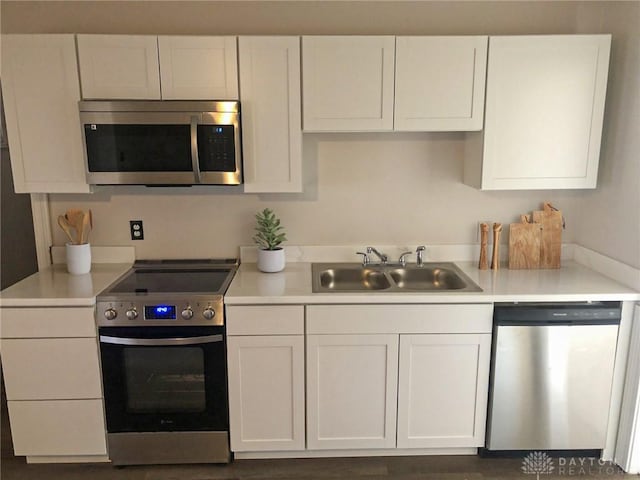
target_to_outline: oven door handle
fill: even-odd
[[[223,342],[223,334],[217,334],[217,335],[190,337],[165,338],[153,339],[129,338],[99,335],[100,343],[121,345],[142,346],[170,346],[177,345],[179,346]]]

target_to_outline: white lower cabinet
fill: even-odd
[[[491,334],[439,334],[435,335],[400,335],[397,448],[477,447],[484,445],[484,437],[488,388]]]
[[[231,450],[235,452],[286,451],[305,450],[304,363],[304,307],[300,305],[286,306],[226,306],[229,401],[230,433]]]
[[[228,355],[231,451],[303,450],[305,446],[304,439],[304,337],[300,335],[285,335],[283,336],[245,336],[228,338]]]
[[[493,306],[489,304],[379,305],[266,305],[226,306],[228,343],[229,402],[231,450],[250,457],[288,456],[320,455],[340,450],[350,450],[361,455],[369,451],[381,453],[395,448],[420,452],[426,449],[446,453],[452,449],[472,449],[484,445]]]
[[[14,450],[16,455],[26,455],[28,463],[43,461],[106,461],[106,435],[97,339],[92,306],[80,307],[0,308],[0,347]]]
[[[15,454],[30,457],[81,456],[106,455],[106,443],[103,405],[101,399],[85,400],[25,401],[8,401],[8,408]]]
[[[396,438],[396,407],[398,360],[398,335],[307,335],[307,444],[309,449],[339,449],[394,448]]]

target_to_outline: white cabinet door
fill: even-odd
[[[95,338],[29,338],[25,339],[0,339],[7,396],[8,400],[82,399],[102,398],[97,342]]]
[[[484,445],[484,438],[488,388],[491,334],[441,334],[437,335],[400,335],[397,448],[421,448],[476,447]]]
[[[88,400],[26,401],[8,401],[8,409],[15,455],[38,456],[61,456],[106,455],[106,437],[103,404],[101,399]]]
[[[78,54],[82,87],[82,96],[86,99],[161,99],[157,37],[144,35],[77,35],[78,47]]]
[[[300,87],[300,37],[239,37],[239,67],[242,112],[244,179],[244,192],[302,192],[302,145]]]
[[[559,35],[555,36],[539,36],[491,37],[489,43],[483,161],[481,171],[481,189],[563,189],[596,187],[611,40],[611,35]]]
[[[377,334],[373,335],[307,335],[307,449],[318,449],[394,448],[396,444],[396,421],[398,354],[398,335]]]
[[[2,90],[15,192],[20,193],[81,193],[91,191],[86,179],[78,106],[80,95],[74,35],[2,35]]]
[[[213,37],[207,36],[158,36],[158,43],[162,98],[167,99],[218,100],[238,100],[238,77],[236,37],[230,36]]]
[[[304,335],[283,335],[281,336],[229,336],[228,341],[229,404],[231,450],[237,452],[245,451],[294,450],[305,450],[304,425]]]
[[[393,129],[395,37],[391,36],[302,36],[303,86],[303,131],[389,131]]]
[[[443,37],[434,36],[426,37],[396,37],[395,115],[394,131],[460,131],[481,130],[483,123],[485,80],[487,51],[487,36]]]

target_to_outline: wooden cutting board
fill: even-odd
[[[553,208],[550,203],[546,202],[543,207],[543,211],[533,211],[533,223],[539,223],[542,227],[542,234],[540,248],[540,261],[539,268],[560,268],[561,247],[563,223],[562,212]]]
[[[524,215],[521,223],[516,223],[510,224],[509,233],[509,269],[535,269],[540,268],[540,260],[542,232],[541,225],[534,223],[529,223],[527,218]]]

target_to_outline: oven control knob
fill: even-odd
[[[203,312],[202,315],[203,315],[205,319],[210,320],[215,316],[215,312],[211,307],[207,307]]]
[[[136,309],[134,308],[132,308],[126,311],[126,317],[130,320],[134,320],[138,317],[138,313]]]
[[[117,312],[116,310],[112,308],[107,308],[109,309],[105,310],[104,315],[107,320],[114,320],[117,316]]]
[[[193,309],[192,311],[191,307],[187,307],[181,312],[181,316],[184,320],[188,320],[192,318],[193,316]]]

